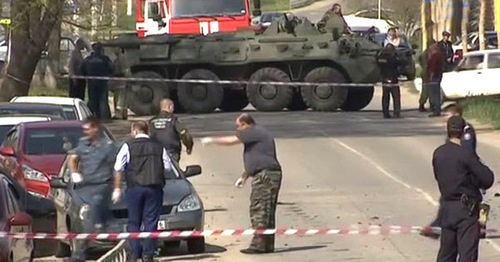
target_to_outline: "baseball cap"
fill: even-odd
[[[443,31],[442,35],[445,36],[450,36],[452,35],[448,32],[447,31]]]
[[[462,132],[464,129],[466,125],[466,123],[464,119],[460,116],[453,116],[449,118],[447,122],[447,130],[449,131],[458,132]]]

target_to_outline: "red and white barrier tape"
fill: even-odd
[[[181,238],[187,238],[217,236],[237,236],[260,235],[277,235],[290,236],[295,235],[302,236],[325,235],[389,235],[412,234],[418,234],[423,230],[439,234],[441,230],[439,227],[400,226],[360,226],[343,229],[250,229],[209,230],[201,231],[172,231],[150,232],[124,233],[62,233],[58,234],[44,233],[20,233],[0,232],[0,238],[23,239],[53,239],[60,240],[64,239],[91,240],[113,240],[136,239],[158,239]],[[497,230],[491,229],[487,229],[486,233],[498,232]]]
[[[333,86],[356,87],[372,87],[377,85],[381,85],[381,83],[326,83],[304,82],[288,82],[266,81],[259,82],[255,81],[226,80],[219,80],[197,79],[178,79],[156,78],[145,78],[123,77],[115,77],[93,76],[71,76],[71,78],[77,79],[100,80],[124,81],[145,82],[156,82],[179,83],[204,84],[240,85],[256,84],[265,85],[288,86]],[[399,86],[399,84],[384,84],[384,86]],[[66,76],[62,78],[69,78],[69,76]]]

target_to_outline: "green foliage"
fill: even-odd
[[[500,129],[500,100],[494,98],[488,97],[480,97],[476,98],[471,98],[461,101],[460,104],[464,109],[464,117],[476,119],[482,123],[488,124],[496,129]]]
[[[289,10],[290,6],[290,0],[261,0],[261,7],[263,12],[278,11],[280,11]],[[254,1],[250,0],[250,9],[253,10],[253,2]]]

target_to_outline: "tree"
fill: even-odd
[[[486,11],[487,1],[485,0],[481,0],[480,5],[480,9],[479,28],[479,44],[480,50],[484,50],[486,49],[485,38],[485,31],[486,15]]]
[[[45,48],[52,30],[61,18],[64,7],[65,0],[16,0],[11,2],[12,27],[11,38],[11,55],[7,67],[7,73],[0,89],[0,101],[9,101],[12,97],[26,95],[29,93],[30,84],[38,62],[42,53]]]
[[[468,44],[467,38],[468,40],[468,32],[469,14],[469,1],[467,0],[463,0],[463,5],[462,24],[461,28],[462,34],[462,49],[463,54],[467,53],[468,48],[467,44]]]

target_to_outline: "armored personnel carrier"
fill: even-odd
[[[380,71],[376,58],[381,46],[365,37],[327,32],[320,30],[305,18],[286,18],[273,22],[263,33],[247,32],[240,32],[228,34],[213,34],[205,36],[184,36],[162,35],[140,39],[133,35],[124,35],[103,44],[109,48],[120,47],[124,49],[134,77],[141,78],[195,79],[216,80],[246,80],[249,84],[219,84],[150,82],[144,81],[130,83],[129,108],[138,115],[152,114],[158,111],[159,101],[165,97],[173,98],[182,109],[190,113],[210,113],[218,108],[224,111],[239,111],[246,107],[249,103],[259,111],[302,110],[309,108],[316,111],[333,111],[339,109],[350,111],[360,110],[369,104],[373,96],[374,87],[369,85],[361,87],[314,85],[274,85],[260,82],[284,82],[375,83],[380,81]]]

